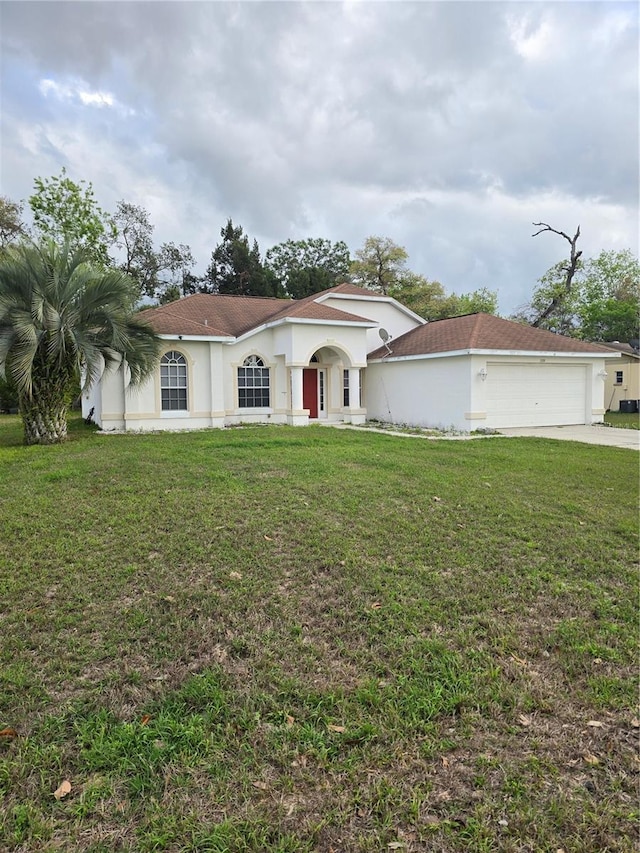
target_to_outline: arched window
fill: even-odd
[[[242,366],[238,368],[238,404],[240,408],[270,407],[270,373],[269,368],[265,366],[263,360],[254,354],[245,359]]]
[[[160,365],[161,389],[161,407],[163,411],[187,410],[187,362],[183,355],[176,351],[169,351],[163,355]]]

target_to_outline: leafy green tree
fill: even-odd
[[[185,244],[175,244],[171,242],[162,243],[157,255],[158,273],[157,271],[158,284],[154,295],[162,295],[168,290],[177,288],[181,296],[196,292],[198,280],[190,271],[196,263],[189,246]]]
[[[399,285],[407,271],[406,263],[408,258],[408,254],[405,248],[397,244],[389,238],[371,236],[366,239],[364,246],[355,252],[356,258],[351,265],[351,275],[355,283],[372,290],[387,295],[393,287]]]
[[[474,313],[483,313],[495,315],[498,309],[498,298],[497,291],[492,291],[485,287],[470,292],[457,295],[450,297],[453,301],[452,308],[455,313],[449,313],[448,317],[459,316]]]
[[[23,206],[22,202],[15,202],[5,196],[0,196],[0,252],[9,245],[26,236],[28,232],[26,227],[22,220],[22,216]]]
[[[446,298],[444,287],[440,282],[428,280],[425,276],[408,271],[404,273],[400,279],[388,289],[388,294],[420,316],[428,320],[439,319],[441,312],[442,306]]]
[[[533,325],[537,322],[537,327],[568,336],[577,336],[579,332],[579,323],[577,314],[579,299],[579,293],[577,287],[572,287],[568,292],[566,286],[567,271],[565,261],[560,261],[553,266],[538,280],[538,284],[534,290],[530,301],[519,309],[512,318],[528,325]],[[577,264],[576,273],[581,273],[583,266],[582,260]],[[548,311],[549,306],[553,306],[553,310]]]
[[[69,243],[59,246],[51,240],[40,245],[24,244],[10,248],[0,260],[0,372],[16,389],[27,444],[47,444],[61,442],[67,435],[67,413],[71,395],[82,374],[85,389],[99,378],[103,370],[117,368],[124,358],[130,372],[131,384],[135,385],[146,379],[155,367],[159,350],[157,338],[150,327],[136,319],[133,313],[138,294],[133,281],[119,270],[107,270],[96,265],[88,248],[74,250]]]
[[[226,294],[254,296],[277,296],[279,291],[277,279],[271,270],[266,270],[261,262],[259,248],[256,240],[251,247],[248,239],[241,226],[234,226],[230,218],[220,232],[222,240],[213,251],[211,261],[203,281],[203,289],[207,292]]]
[[[153,244],[153,228],[148,213],[143,207],[120,200],[117,204],[116,212],[113,218],[117,231],[116,245],[122,256],[119,262],[115,261],[117,268],[133,279],[137,284],[141,295],[154,296],[157,285],[158,263]]]
[[[531,318],[530,323],[533,327],[548,328],[555,322],[556,326],[560,325],[558,317],[568,311],[576,291],[574,279],[582,264],[581,257],[583,253],[577,249],[577,242],[580,236],[580,226],[578,226],[573,237],[562,231],[558,230],[543,222],[532,223],[540,229],[531,236],[535,237],[542,233],[548,232],[560,236],[570,244],[570,255],[569,259],[556,265],[555,269],[558,276],[562,273],[562,279],[555,281],[551,301],[545,306],[540,306],[539,313]]]
[[[335,243],[323,238],[310,238],[296,241],[288,240],[273,247],[266,252],[265,266],[272,271],[288,295],[295,299],[300,299],[334,286],[349,278],[351,260],[347,245],[342,240]]]
[[[471,313],[481,312],[495,314],[497,310],[497,293],[484,288],[465,294],[447,294],[442,284],[437,281],[431,281],[418,274],[409,272],[404,274],[400,282],[389,290],[390,295],[422,317],[430,321],[449,318]]]
[[[538,326],[562,334],[594,341],[618,340],[624,342],[638,337],[638,325],[640,314],[640,266],[636,257],[629,250],[619,251],[603,251],[596,258],[578,260],[572,278],[571,289],[567,290],[567,262],[561,261],[549,269],[539,281],[532,295],[531,301],[519,311],[515,318],[528,323],[539,318]],[[550,305],[553,310],[543,315]]]
[[[29,205],[32,211],[35,231],[38,237],[52,240],[60,245],[68,243],[72,251],[82,248],[88,252],[93,262],[106,266],[110,263],[108,249],[117,237],[117,228],[112,218],[97,204],[91,183],[83,181],[76,183],[67,176],[63,167],[60,176],[44,179],[39,177],[34,180],[35,192],[29,199]]]
[[[121,253],[120,263],[116,262],[117,267],[137,282],[141,296],[160,297],[169,289],[172,294],[177,286],[179,295],[185,295],[196,291],[197,279],[189,272],[195,263],[190,247],[184,244],[177,245],[172,242],[163,243],[156,252],[153,242],[154,227],[151,223],[149,214],[145,208],[120,200],[113,220],[117,230],[116,245]]]
[[[637,259],[629,249],[621,251],[602,251],[596,258],[590,259],[584,264],[582,279],[580,283],[580,297],[576,312],[579,319],[581,337],[595,341],[616,341],[626,342],[639,337],[640,310],[640,265]]]

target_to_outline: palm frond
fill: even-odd
[[[126,360],[131,370],[131,382],[135,384],[147,378],[156,366],[160,344],[150,328],[134,318],[136,292],[134,283],[120,271],[93,268],[85,250],[72,251],[69,245],[59,246],[49,241],[41,244],[23,244],[9,251],[0,261],[0,370],[8,370],[20,393],[30,398],[37,383],[55,377],[66,382],[71,375],[84,373],[86,386],[95,382],[105,368],[111,368]]]

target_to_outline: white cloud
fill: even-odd
[[[534,20],[530,13],[525,13],[518,16],[516,12],[512,17],[510,24],[510,37],[517,53],[525,59],[531,61],[539,61],[548,59],[557,42],[555,29],[548,18]]]
[[[46,98],[53,97],[61,101],[99,108],[115,108],[122,113],[133,113],[133,111],[120,105],[111,93],[106,91],[91,90],[86,82],[79,80],[72,80],[62,83],[50,78],[43,78],[38,85],[39,92]]]

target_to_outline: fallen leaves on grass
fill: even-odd
[[[148,714],[144,714],[141,719],[140,722],[141,726],[145,726],[150,722],[151,718],[152,717]]]
[[[0,732],[0,738],[4,740],[11,740],[17,737],[18,735],[17,731],[11,727],[4,727]]]
[[[380,602],[376,601],[371,604],[371,609],[372,609],[376,610],[381,608],[382,606],[382,604]]]
[[[260,790],[268,790],[268,786],[267,783],[257,780],[259,781],[254,781],[250,784],[254,787]]]
[[[236,580],[240,580],[243,576],[241,572],[233,571],[229,573],[229,578]]]
[[[527,727],[532,725],[532,718],[526,715],[522,714],[518,716],[518,723],[524,727]]]
[[[61,783],[57,789],[53,793],[54,798],[59,801],[65,797],[71,792],[72,788],[71,783],[65,779]]]
[[[331,731],[339,733],[343,733],[346,731],[346,727],[338,725],[328,724],[327,728],[330,732]]]
[[[594,755],[588,752],[583,756],[586,763],[592,766],[597,766],[600,762],[598,758]]]
[[[604,724],[600,721],[595,720],[592,720],[588,721],[587,726],[595,728],[603,728]]]

